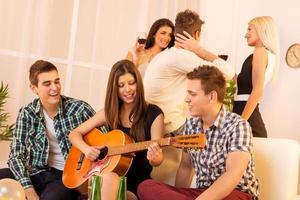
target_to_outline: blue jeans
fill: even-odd
[[[35,190],[40,197],[40,200],[76,200],[78,195],[78,193],[74,190],[65,187],[62,182],[62,171],[58,170],[54,168],[48,168],[47,170],[39,173],[30,177],[31,180]],[[0,179],[6,178],[10,178],[15,179],[13,174],[8,167],[3,169],[0,169]]]

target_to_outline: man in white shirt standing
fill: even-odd
[[[183,126],[187,117],[187,111],[184,99],[186,95],[186,84],[187,80],[186,75],[198,66],[207,65],[212,65],[217,67],[224,75],[227,79],[231,79],[234,75],[234,68],[230,66],[227,62],[198,45],[195,45],[195,40],[199,41],[202,23],[204,24],[197,13],[190,10],[186,10],[178,13],[175,20],[175,34],[187,35],[187,38],[181,37],[182,39],[179,38],[179,42],[185,42],[183,43],[176,43],[174,47],[165,50],[155,56],[149,64],[144,77],[144,84],[146,100],[150,103],[157,105],[163,110],[165,117],[165,133],[173,135],[181,134],[183,130]],[[171,165],[178,165],[179,161],[180,152],[166,148],[164,154],[166,154],[164,163],[159,168],[169,167]],[[169,176],[170,179],[174,179],[171,174],[161,173],[159,169],[155,169],[153,175],[159,179],[163,179]],[[182,47],[189,47],[190,51]]]
[[[212,65],[217,67],[224,75],[227,79],[231,79],[234,75],[234,71],[233,67],[229,66],[227,62],[210,52],[199,46],[193,49],[194,52],[184,49],[177,43],[174,47],[164,50],[153,58],[148,67],[144,77],[144,83],[146,99],[151,103],[158,105],[164,112],[165,116],[165,123],[166,133],[179,134],[176,130],[183,126],[187,118],[184,100],[186,92],[186,74],[198,66],[207,65]],[[175,34],[182,34],[187,33],[197,41],[199,41],[202,23],[204,24],[197,13],[190,10],[186,10],[178,13],[175,20]]]

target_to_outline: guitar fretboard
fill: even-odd
[[[164,138],[157,140],[146,141],[142,142],[127,144],[118,146],[110,147],[109,146],[107,155],[110,156],[123,154],[135,152],[144,150],[148,148],[148,146],[154,142],[157,142],[161,147],[170,145],[170,141],[171,139],[169,136],[168,138]]]

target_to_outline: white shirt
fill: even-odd
[[[270,82],[273,76],[275,66],[276,58],[275,54],[273,54],[269,51],[267,49],[268,59],[268,64],[265,72],[264,87]]]
[[[45,119],[46,131],[47,135],[50,145],[50,150],[48,156],[48,166],[61,170],[63,170],[64,169],[65,161],[57,140],[54,127],[53,119],[51,119],[48,115],[44,109],[43,111]]]
[[[148,102],[158,105],[164,111],[166,132],[169,133],[177,129],[185,123],[187,115],[186,105],[184,101],[186,94],[186,74],[190,72],[195,68],[202,65],[212,65],[221,70],[227,79],[234,77],[234,71],[233,67],[229,66],[228,63],[221,59],[217,59],[212,62],[205,61],[192,52],[187,50],[174,47],[161,52],[155,56],[149,64],[144,76],[145,97]]]

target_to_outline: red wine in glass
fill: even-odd
[[[218,55],[218,57],[219,57],[226,61],[228,59],[228,55],[222,54],[223,55]]]
[[[144,32],[139,32],[137,38],[137,42],[140,44],[145,44],[146,42],[147,34]]]
[[[145,44],[146,43],[146,39],[144,38],[138,38],[137,42],[140,44]]]

